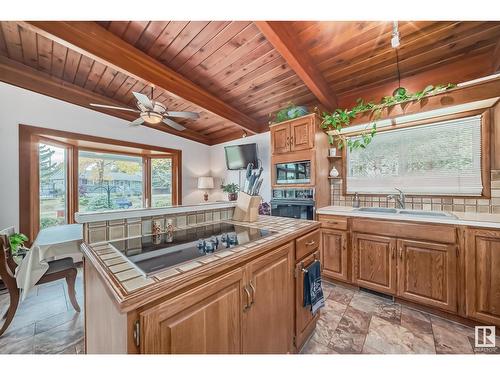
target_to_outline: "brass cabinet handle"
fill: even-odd
[[[312,240],[304,244],[307,246],[311,246],[315,244],[316,243],[315,240]]]
[[[254,304],[255,300],[256,289],[251,280],[249,283],[250,287],[252,290],[252,299],[250,305],[251,307]]]
[[[245,311],[249,309],[251,305],[250,299],[251,300],[250,292],[247,287],[248,286],[244,286],[244,288],[243,288],[247,295],[247,303],[244,307],[243,310]]]
[[[290,137],[290,144],[294,143],[293,142],[293,137]]]

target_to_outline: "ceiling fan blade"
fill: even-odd
[[[179,112],[173,111],[169,111],[165,113],[166,116],[173,117],[186,118],[197,119],[200,117],[198,113],[194,112],[184,111]]]
[[[143,124],[144,122],[144,120],[140,117],[130,123],[129,126],[138,126]]]
[[[106,105],[90,103],[90,106],[102,108],[106,108],[111,109],[121,110],[135,112],[139,112],[138,110],[129,108],[121,107]]]
[[[141,93],[133,92],[132,92],[136,99],[143,105],[147,108],[151,110],[155,109],[154,108],[153,104],[149,98],[145,95]]]
[[[186,129],[187,128],[183,126],[174,121],[167,118],[164,118],[163,121],[164,123],[173,128],[179,131],[182,131]]]

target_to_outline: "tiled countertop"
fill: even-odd
[[[261,229],[268,229],[276,233],[262,239],[209,255],[166,269],[149,277],[143,276],[120,252],[107,242],[103,242],[96,244],[82,244],[82,249],[87,260],[93,264],[107,285],[121,311],[129,311],[187,286],[191,283],[214,274],[219,273],[275,248],[319,227],[320,222],[279,217],[265,216],[260,216],[257,222],[245,223],[227,220],[223,222],[245,225]]]
[[[379,219],[394,220],[418,222],[434,223],[458,225],[491,228],[496,228],[500,229],[500,214],[495,214],[468,212],[450,212],[457,217],[455,218],[443,217],[431,217],[427,216],[423,217],[386,213],[380,213],[357,211],[355,208],[343,206],[326,206],[315,211],[319,214],[359,217]]]

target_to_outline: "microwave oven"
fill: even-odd
[[[310,159],[305,161],[298,161],[282,163],[278,163],[274,165],[275,171],[276,185],[310,184],[311,180],[311,163]]]

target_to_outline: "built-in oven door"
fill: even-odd
[[[287,217],[301,219],[313,220],[314,216],[314,201],[310,200],[271,200],[271,215],[274,216]]]
[[[302,184],[309,184],[311,181],[311,161],[295,161],[297,162],[279,163],[274,165],[275,170],[276,182],[277,185]]]

